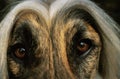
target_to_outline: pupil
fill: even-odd
[[[83,43],[82,41],[80,44],[80,47],[84,47],[85,45],[84,41]]]

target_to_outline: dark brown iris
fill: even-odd
[[[82,54],[88,51],[91,47],[91,41],[88,39],[83,39],[79,41],[77,45],[77,48],[80,53],[81,54]]]
[[[17,48],[14,53],[17,58],[24,58],[26,53],[26,50],[23,48]]]

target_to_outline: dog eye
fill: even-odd
[[[82,55],[88,52],[92,46],[92,44],[91,40],[87,39],[82,39],[80,40],[79,40],[76,47],[78,51],[79,54]]]
[[[25,57],[26,53],[26,52],[25,48],[19,47],[21,48],[17,48],[14,52],[14,54],[17,58],[21,59]]]

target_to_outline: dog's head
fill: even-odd
[[[92,79],[99,76],[104,79],[118,79],[118,59],[120,51],[119,46],[120,48],[120,40],[119,35],[120,31],[117,24],[101,9],[97,5],[92,2],[88,0],[60,0],[52,2],[53,3],[42,1],[36,0],[32,0],[28,1],[24,0],[22,1],[12,1],[7,8],[8,10],[6,14],[3,14],[3,19],[1,16],[0,31],[0,51],[1,49],[0,58],[0,78],[3,79],[9,78],[10,79]]]

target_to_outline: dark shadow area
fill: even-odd
[[[104,9],[105,12],[109,14],[109,16],[111,16],[120,26],[120,0],[91,0],[93,1],[99,6],[103,9]]]
[[[0,10],[2,10],[6,5],[6,0],[0,0]],[[2,4],[1,5],[1,3],[2,3]]]

